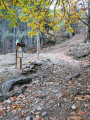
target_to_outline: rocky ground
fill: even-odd
[[[89,53],[81,58],[81,53],[79,58],[78,59],[74,59],[71,53],[69,55],[69,52],[74,51],[74,55],[78,54],[78,51],[82,50],[82,46],[76,49],[76,45],[82,44],[80,43],[84,41],[84,36],[82,35],[77,35],[73,37],[73,38],[63,42],[61,44],[46,48],[44,48],[41,52],[39,56],[39,61],[37,56],[36,53],[31,54],[27,53],[24,53],[23,62],[23,68],[24,68],[34,61],[37,61],[42,64],[34,68],[35,71],[31,72],[28,72],[28,74],[22,74],[22,72],[19,68],[19,63],[18,65],[18,69],[15,69],[15,54],[0,55],[0,84],[10,79],[14,79],[22,77],[29,77],[33,80],[30,83],[25,85],[27,87],[26,91],[22,93],[17,96],[10,97],[9,99],[5,100],[2,102],[0,102],[0,120],[90,120],[90,45],[83,45],[87,47],[85,47],[84,52]],[[17,91],[21,88],[17,86],[13,89]],[[71,50],[72,45],[75,48]],[[11,91],[7,93],[9,94],[13,91]]]

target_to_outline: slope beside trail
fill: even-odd
[[[55,63],[59,63],[57,62],[61,63],[59,62],[63,63],[64,61],[64,64],[67,64],[78,67],[80,66],[80,61],[73,59],[73,56],[70,56],[66,55],[66,53],[69,49],[71,45],[74,45],[80,43],[84,41],[84,35],[79,34],[75,36],[70,39],[67,40],[58,45],[48,48],[43,49],[40,55],[49,59]]]

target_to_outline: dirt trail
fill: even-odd
[[[76,67],[79,66],[80,66],[80,61],[78,61],[74,59],[72,58],[74,57],[68,56],[64,53],[67,52],[69,49],[71,45],[77,44],[84,41],[84,36],[80,34],[79,34],[75,36],[70,39],[69,39],[66,41],[65,41],[59,45],[58,45],[48,48],[43,49],[40,55],[49,59],[55,63],[62,62],[64,62],[64,64],[68,64],[74,66],[75,67],[76,65]]]
[[[84,36],[80,34],[79,34],[75,36],[70,39],[67,40],[62,43],[61,44],[46,48],[42,49],[39,56],[40,56],[40,59],[47,58],[51,60],[51,61],[55,63],[64,64],[71,65],[75,67],[75,66],[79,66],[81,64],[79,64],[80,62],[76,60],[73,59],[73,57],[68,56],[64,53],[67,51],[68,51],[70,46],[74,44],[82,42],[84,40]],[[20,77],[21,75],[21,71],[19,69],[19,58],[18,61],[18,69],[15,69],[15,53],[11,53],[4,55],[0,55],[0,81],[2,84],[3,80],[14,78]],[[29,53],[24,53],[23,61],[23,65],[26,64],[27,64],[32,61],[37,60],[38,58],[36,53],[33,54]]]

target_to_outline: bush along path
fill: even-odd
[[[22,76],[27,76],[32,78],[32,82],[25,84],[26,88],[25,91],[24,91],[16,96],[16,95],[7,99],[2,102],[0,102],[0,120],[89,120],[90,118],[90,89],[90,82],[89,77],[90,79],[89,55],[88,55],[81,59],[77,60],[74,59],[73,56],[68,56],[66,52],[70,50],[69,49],[72,44],[76,44],[84,40],[82,35],[78,35],[73,38],[62,43],[62,44],[58,45],[42,50],[40,56],[40,60],[33,63],[41,63],[36,66],[34,72],[25,74]],[[17,86],[7,93],[7,95],[9,95],[14,91],[18,91],[22,86]],[[29,67],[29,63],[31,59],[28,58],[29,60],[27,65],[25,65],[24,69],[25,71],[28,65]],[[77,40],[77,43],[74,41]]]

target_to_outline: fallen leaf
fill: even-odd
[[[0,110],[0,116],[4,115],[3,114],[2,110],[1,112]]]
[[[20,108],[20,106],[18,104],[14,110],[19,110]]]
[[[47,119],[52,120],[56,120],[54,118],[50,117]]]
[[[62,96],[64,96],[68,94],[69,93],[66,92],[62,93]]]
[[[77,112],[78,115],[82,115],[86,114],[86,112],[79,110],[78,114]]]
[[[70,119],[75,120],[84,120],[84,119],[78,116],[73,116],[68,119],[72,120]]]
[[[3,113],[5,110],[6,109],[2,109]]]
[[[20,117],[24,117],[24,115],[22,114],[20,114]]]
[[[79,95],[75,97],[75,100],[85,100],[89,98],[90,98],[90,95]]]
[[[37,115],[41,114],[41,112],[36,112],[35,115]]]

